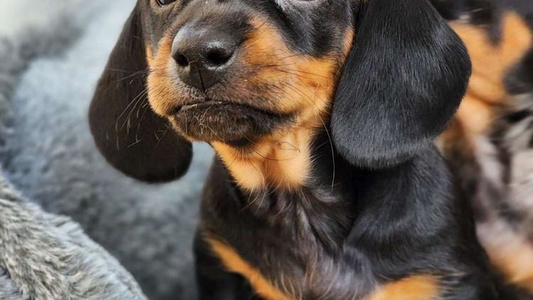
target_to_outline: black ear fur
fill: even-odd
[[[152,111],[147,102],[145,90],[147,71],[146,52],[142,29],[140,11],[138,5],[127,21],[118,42],[111,55],[105,70],[98,84],[89,112],[90,127],[97,146],[110,164],[127,175],[146,182],[162,182],[171,180],[182,176],[187,170],[192,157],[192,145],[174,132],[166,120],[159,117]]]
[[[388,167],[406,161],[428,146],[438,134],[442,132],[458,107],[466,89],[471,71],[471,64],[464,44],[427,0],[368,0],[360,11],[354,43],[340,78],[332,113],[332,131],[335,145],[340,154],[353,164],[370,168],[379,168]]]

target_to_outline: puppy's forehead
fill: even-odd
[[[178,0],[169,7],[160,8],[150,3],[155,0],[147,0],[142,7],[144,16],[144,28],[150,33],[147,37],[154,46],[163,36],[175,34],[180,28],[194,22],[201,27],[227,27],[236,30],[245,30],[250,29],[252,21],[258,19],[277,29],[284,38],[285,42],[294,50],[307,54],[316,55],[322,55],[330,51],[340,43],[347,28],[352,26],[354,3],[360,0]]]

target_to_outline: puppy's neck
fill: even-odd
[[[212,143],[215,150],[240,188],[252,192],[268,189],[282,189],[293,191],[301,189],[309,179],[312,161],[311,148],[312,141],[317,130],[314,126],[299,126],[299,128],[293,128],[289,131],[281,131],[265,138],[245,148],[240,148],[217,142]]]

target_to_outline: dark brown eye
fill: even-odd
[[[160,6],[164,6],[172,3],[176,1],[177,0],[156,0],[157,4]]]

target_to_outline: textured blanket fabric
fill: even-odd
[[[96,150],[89,132],[86,115],[94,87],[123,24],[134,4],[135,0],[93,1],[69,0],[0,0],[0,162],[8,178],[18,190],[49,213],[67,215],[79,222],[86,233],[113,255],[132,273],[149,299],[194,299],[194,281],[191,249],[201,188],[212,157],[212,151],[206,145],[196,145],[195,159],[187,176],[178,182],[164,185],[150,186],[128,179],[110,167]]]
[[[98,300],[106,299],[113,300],[141,300],[145,299],[136,282],[107,252],[87,237],[79,226],[69,218],[49,214],[41,210],[37,205],[23,200],[6,181],[0,172],[0,300],[11,300],[40,299],[45,300],[79,300],[83,299]]]

